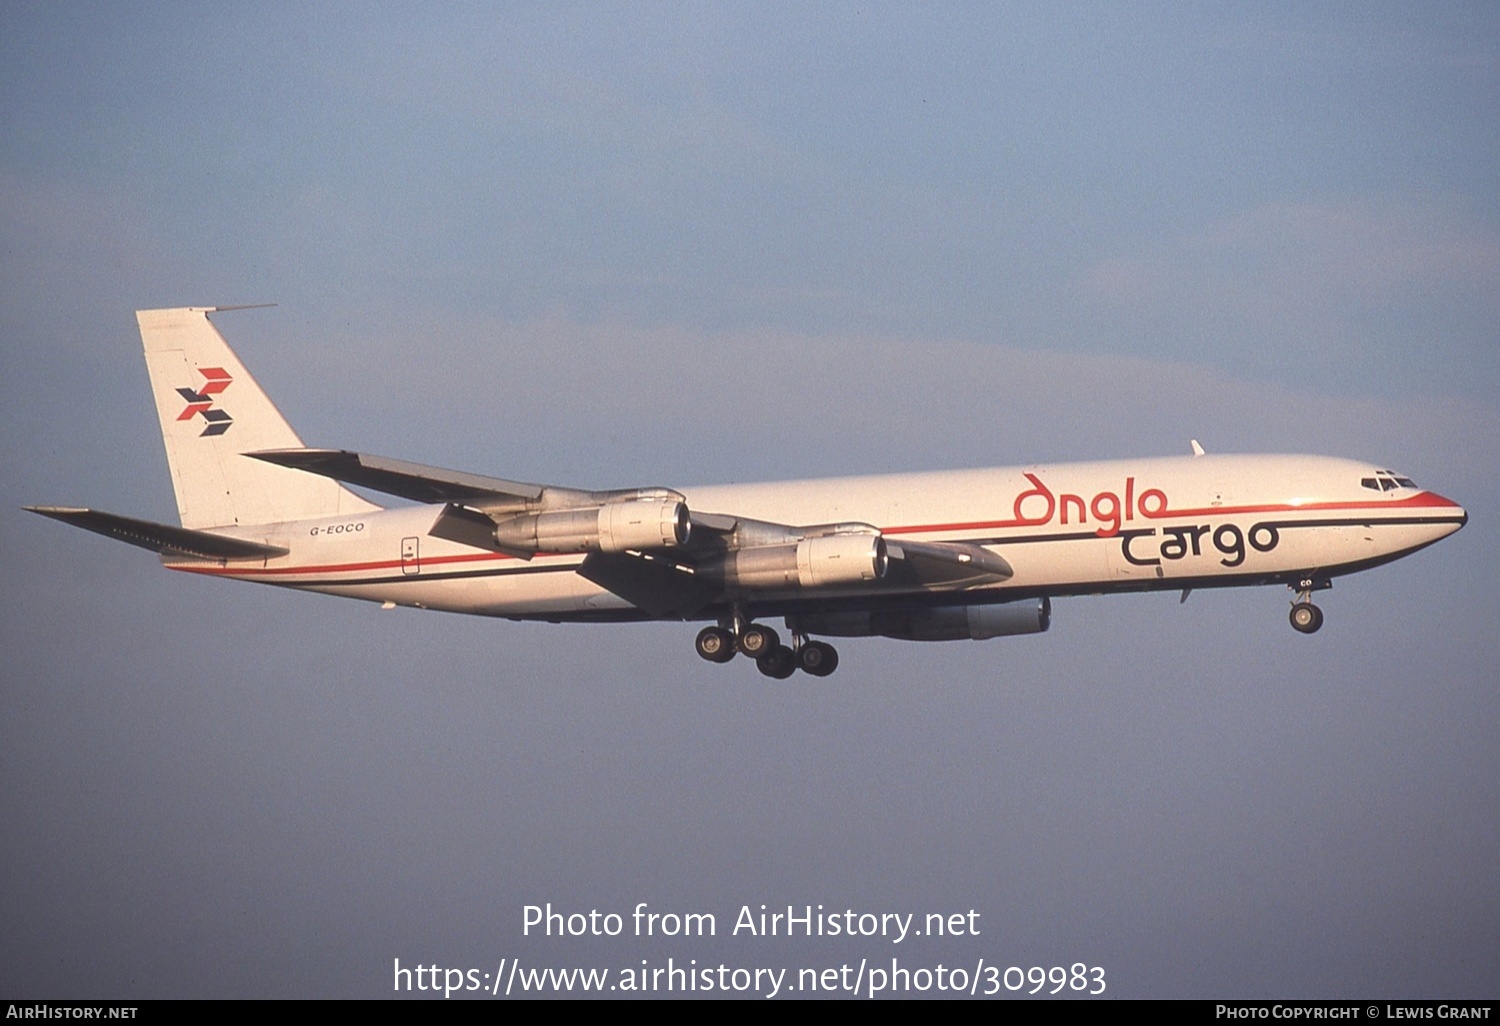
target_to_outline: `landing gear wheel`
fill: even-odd
[[[1320,608],[1310,602],[1303,601],[1293,604],[1289,617],[1292,627],[1303,634],[1312,634],[1319,630],[1323,623],[1324,617]]]
[[[725,628],[714,626],[704,628],[698,635],[695,644],[696,652],[707,661],[718,663],[726,662],[734,657],[736,650],[733,634]]]
[[[757,659],[757,665],[760,671],[767,676],[777,679],[786,679],[794,673],[798,665],[797,656],[789,647],[778,644]]]
[[[816,677],[825,677],[834,672],[838,664],[838,655],[833,646],[822,642],[810,641],[803,644],[797,655],[798,666],[805,672]]]
[[[777,631],[767,626],[756,623],[743,628],[739,638],[739,650],[751,658],[758,660],[762,657],[775,651],[781,644]]]

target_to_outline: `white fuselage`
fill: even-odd
[[[911,600],[934,605],[985,604],[1027,597],[1130,590],[1248,585],[1337,576],[1384,563],[1433,543],[1463,526],[1467,515],[1455,502],[1406,484],[1368,463],[1324,457],[1226,455],[1144,459],[690,488],[681,490],[693,513],[721,513],[782,524],[862,523],[876,526],[889,541],[972,542],[999,554],[1015,571],[1008,580],[979,587],[911,590],[881,581],[755,595],[755,615],[778,615],[804,609],[858,609]],[[541,553],[528,560],[439,538],[428,533],[442,505],[388,509],[221,532],[288,549],[286,556],[260,560],[219,562],[163,557],[175,569],[423,608],[525,619],[642,619],[648,614],[574,572],[583,555]],[[706,609],[699,618],[721,616],[722,610]]]

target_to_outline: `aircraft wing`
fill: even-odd
[[[289,550],[279,547],[215,534],[210,532],[170,526],[85,508],[39,506],[25,506],[29,511],[165,555],[182,555],[215,560],[271,558],[286,555]]]
[[[433,467],[401,460],[343,450],[321,449],[282,449],[251,452],[245,455],[274,464],[323,476],[345,483],[427,504],[446,502],[463,504],[528,501],[538,499],[544,490],[542,486]]]
[[[428,532],[435,537],[528,559],[540,552],[586,553],[579,574],[656,616],[688,616],[724,587],[776,590],[794,577],[804,586],[868,582],[917,589],[958,589],[996,583],[1014,575],[1004,558],[976,544],[882,539],[878,527],[864,523],[795,525],[758,521],[735,514],[689,511],[682,494],[666,488],[592,491],[509,481],[344,450],[284,449],[245,453],[257,459],[444,508]]]

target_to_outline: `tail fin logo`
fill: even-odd
[[[214,397],[228,388],[232,381],[231,375],[223,369],[216,367],[199,368],[199,372],[206,380],[198,391],[186,387],[175,389],[188,404],[176,419],[182,422],[200,414],[208,424],[199,437],[223,435],[232,424],[232,418],[225,410],[213,408]]]

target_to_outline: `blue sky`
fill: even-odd
[[[390,958],[487,965],[503,954],[610,962],[688,952],[689,947],[525,946],[516,929],[523,903],[677,904],[725,912],[759,901],[985,909],[997,933],[925,956],[1103,960],[1122,995],[1494,995],[1497,981],[1495,678],[1495,453],[1500,447],[1500,18],[1489,5],[446,5],[7,5],[0,9],[0,440],[7,655],[0,774],[5,781],[0,991],[21,995],[383,995]],[[695,659],[687,626],[554,628],[412,614],[161,574],[148,556],[20,513],[21,503],[78,503],[164,520],[174,511],[130,311],[144,306],[279,303],[219,318],[221,329],[306,439],[509,477],[590,486],[669,485],[1186,452],[1191,436],[1216,451],[1314,451],[1383,461],[1464,503],[1472,524],[1436,550],[1338,584],[1317,638],[1293,637],[1274,591],[1066,601],[1047,636],[938,646],[852,641],[832,682],[791,687]],[[879,951],[814,944],[707,947],[701,957],[815,964]]]

